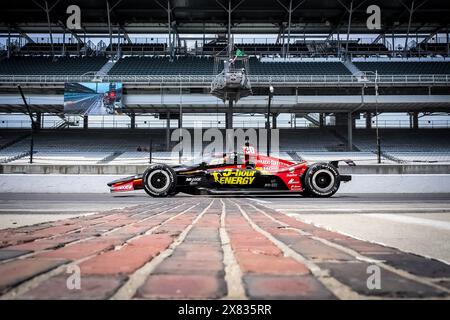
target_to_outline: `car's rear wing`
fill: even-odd
[[[339,164],[339,162],[345,162],[347,165],[352,166],[356,166],[356,165],[353,160],[347,159],[342,159],[340,160],[335,160],[328,162],[332,165],[337,168],[338,168]]]

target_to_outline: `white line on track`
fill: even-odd
[[[372,208],[362,209],[340,208],[311,208],[306,207],[299,209],[274,209],[279,212],[283,212],[289,214],[300,214],[316,212],[319,213],[362,213],[360,214],[369,213],[378,213],[380,212],[393,213],[391,212],[407,214],[416,213],[446,213],[450,212],[450,208],[411,208],[407,209],[401,208]]]
[[[252,198],[246,198],[246,199],[254,201],[260,203],[270,203],[272,202],[268,201]]]
[[[45,209],[23,208],[10,208],[8,209],[0,209],[0,213],[2,214],[7,213],[15,213],[13,214],[19,213],[19,214],[24,212],[28,213],[30,212],[38,214],[45,213],[82,213],[87,212],[102,211],[102,209],[100,208],[78,208],[74,209],[70,208],[53,208]],[[110,210],[116,209],[115,207]],[[116,208],[119,209],[124,209],[122,208]]]
[[[450,230],[450,222],[441,221],[414,217],[400,215],[390,214],[371,214],[365,216],[372,217],[381,219],[388,220],[395,222],[420,225],[430,227],[447,230]]]

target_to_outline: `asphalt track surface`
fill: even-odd
[[[152,299],[191,298],[209,299],[228,298],[324,299],[433,298],[450,298],[450,194],[363,195],[339,194],[329,199],[313,199],[294,196],[220,197],[179,195],[168,199],[149,198],[144,192],[125,194],[0,194],[0,297],[8,299],[71,298],[113,299],[148,298]],[[81,290],[67,290],[65,273],[70,262],[80,265],[83,285]],[[369,266],[380,267],[381,288],[368,287]]]

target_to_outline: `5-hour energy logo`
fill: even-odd
[[[247,185],[252,184],[255,179],[255,175],[256,171],[252,170],[236,170],[228,169],[221,172],[211,172],[211,174],[214,178],[214,182],[221,184],[242,185]]]

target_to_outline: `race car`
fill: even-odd
[[[338,191],[341,182],[347,182],[351,180],[351,175],[340,175],[338,171],[339,161],[344,161],[349,165],[356,165],[350,160],[339,160],[326,163],[315,163],[310,165],[306,161],[294,162],[283,159],[257,153],[254,147],[246,145],[241,153],[234,152],[217,155],[213,155],[181,165],[170,165],[159,163],[151,164],[142,174],[119,179],[108,183],[111,192],[123,192],[144,189],[147,194],[153,197],[162,197],[173,196],[180,192],[190,194],[275,194],[279,193],[296,194],[311,197],[330,197]]]

